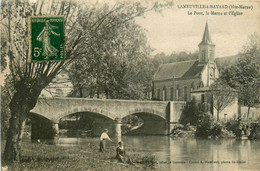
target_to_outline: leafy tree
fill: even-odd
[[[231,87],[235,89],[239,92],[239,103],[247,106],[248,110],[247,117],[249,116],[250,108],[259,104],[260,94],[260,63],[259,59],[260,55],[260,51],[258,37],[255,33],[253,36],[252,34],[249,43],[245,46],[243,51],[240,53],[240,57],[236,65],[226,68],[221,73],[221,79],[225,80],[228,84]]]
[[[213,106],[217,111],[217,121],[219,121],[219,113],[228,106],[232,104],[237,96],[237,94],[234,89],[230,88],[225,82],[219,79],[218,78],[210,87],[210,94],[212,98],[211,98]]]
[[[87,97],[93,97],[95,94],[99,99],[101,95],[107,98],[134,99],[145,99],[144,92],[149,90],[152,77],[155,68],[152,62],[148,57],[151,51],[146,42],[146,37],[142,28],[133,21],[124,22],[125,13],[115,13],[110,16],[112,20],[122,24],[118,25],[113,25],[109,27],[101,28],[89,38],[90,44],[93,46],[87,46],[88,54],[84,58],[73,62],[68,70],[69,76],[73,84],[73,89],[72,96]],[[111,21],[109,19],[103,22],[106,26]]]
[[[117,3],[112,7],[106,4],[101,4],[97,3],[93,5],[89,4],[85,6],[84,4],[78,4],[72,1],[48,1],[40,0],[35,3],[31,3],[27,1],[10,1],[4,0],[1,4],[2,13],[1,18],[1,30],[6,34],[0,34],[3,36],[1,44],[5,44],[3,51],[6,52],[4,57],[8,59],[8,64],[10,71],[10,83],[14,89],[9,105],[11,116],[9,122],[9,127],[7,134],[6,144],[3,157],[6,162],[10,163],[20,159],[21,151],[21,140],[25,123],[25,119],[30,110],[33,109],[42,90],[52,81],[54,77],[70,64],[74,60],[84,57],[89,52],[87,47],[94,46],[91,40],[94,35],[98,34],[100,28],[112,32],[109,28],[115,25],[118,26],[125,22],[132,20],[134,17],[141,16],[145,11],[161,7],[157,2],[151,8],[143,7],[141,3]],[[66,60],[61,62],[30,63],[28,52],[28,16],[39,16],[41,15],[63,15],[65,19],[66,53]],[[122,13],[120,21],[112,16],[113,13]]]
[[[196,102],[194,98],[192,101],[188,101],[184,107],[181,115],[179,121],[181,124],[185,125],[189,123],[192,125],[197,125],[198,120],[202,114],[203,113],[202,106],[200,104],[196,104]]]
[[[10,92],[8,91],[12,91],[8,89],[8,84],[5,84],[5,86],[1,86],[1,137],[3,140],[6,136],[7,130],[9,125],[8,121],[10,117],[10,111],[8,107],[8,105],[10,102]]]

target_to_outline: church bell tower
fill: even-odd
[[[206,22],[205,28],[202,40],[201,43],[197,46],[199,46],[199,63],[202,64],[207,64],[208,62],[213,63],[214,63],[215,59],[215,45],[211,40],[210,33],[209,35],[208,23]]]

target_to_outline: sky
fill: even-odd
[[[212,41],[215,43],[215,57],[222,57],[236,55],[248,41],[250,35],[254,33],[260,34],[260,0],[212,0],[208,1],[202,0],[166,0],[174,3],[173,7],[163,9],[161,13],[152,11],[145,14],[145,18],[142,17],[136,18],[136,22],[144,28],[148,39],[148,43],[154,50],[152,54],[163,52],[168,55],[174,52],[184,51],[188,53],[198,50],[198,45],[202,38],[206,22],[207,20]],[[164,1],[162,0],[75,0],[79,2],[87,2],[93,4],[97,2],[102,3],[107,3],[111,5],[111,8],[116,2],[133,1],[139,1],[145,4],[150,4],[154,1]],[[226,5],[228,9],[218,9],[211,7],[207,9],[203,8],[179,8],[183,5]],[[211,11],[220,12],[228,12],[228,15],[205,15],[206,10],[211,14]],[[240,5],[251,7],[251,9],[229,9],[229,6],[238,6]],[[237,11],[244,14],[236,16],[229,15],[229,11]],[[194,15],[194,11],[204,13],[204,15]],[[188,11],[192,13],[192,15],[188,15]],[[33,2],[37,0],[29,0]]]
[[[260,1],[249,2],[243,1],[233,0],[233,2],[213,1],[208,2],[190,0],[188,1],[174,1],[174,6],[168,9],[164,9],[161,13],[151,12],[147,13],[144,18],[137,18],[135,21],[145,29],[148,40],[148,44],[154,49],[153,54],[163,52],[166,54],[170,54],[173,52],[178,52],[182,51],[191,52],[198,50],[198,45],[202,38],[206,21],[207,21],[212,41],[215,43],[216,57],[222,57],[236,55],[249,40],[249,35],[255,33],[259,35],[260,29]],[[187,5],[187,4],[191,5],[195,4],[200,5],[227,5],[228,9],[216,9],[216,6],[208,9],[190,8],[181,8],[181,5]],[[223,13],[228,11],[228,15],[205,15],[205,13],[207,11],[211,14],[211,11],[219,12]],[[241,5],[248,6],[252,9],[230,9],[234,5]],[[229,14],[230,11],[237,11],[244,14],[235,16]],[[204,12],[204,15],[198,15],[194,15],[194,11],[199,12]],[[192,15],[188,15],[188,11],[193,13]]]

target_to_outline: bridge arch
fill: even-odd
[[[138,108],[140,109],[136,109],[128,111],[126,116],[131,115],[135,115],[139,114],[144,113],[157,116],[162,119],[165,120],[166,120],[166,114],[158,111],[156,110],[145,108]]]
[[[167,128],[166,123],[167,123],[165,114],[159,112],[159,111],[143,108],[145,109],[133,110],[128,112],[128,115],[123,118],[123,119],[131,115],[137,116],[139,119],[140,117],[143,122],[144,123],[140,125],[135,127],[133,129],[126,133],[126,135],[165,135],[167,131]]]
[[[53,127],[55,125],[53,121],[51,119],[44,116],[38,113],[33,112],[29,112],[28,116],[26,117],[30,119],[31,131],[31,140],[44,139],[50,139],[50,138],[55,136],[58,132],[56,131],[58,130]]]
[[[51,118],[49,118],[39,113],[33,112],[29,112],[29,115],[28,113],[27,118],[31,119],[35,119],[40,118],[46,120],[51,121]]]
[[[78,113],[91,113],[95,114],[100,115],[105,118],[113,120],[115,120],[115,114],[112,113],[108,111],[94,107],[83,107],[77,108],[79,107],[75,107],[73,108],[72,108],[63,112],[64,113],[60,113],[56,119],[55,117],[55,121],[58,122],[59,122],[60,119],[66,116],[67,116]]]

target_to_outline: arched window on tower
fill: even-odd
[[[203,82],[201,81],[199,84],[199,88],[203,88],[204,86]]]
[[[206,60],[205,61],[206,57],[206,50],[204,48],[202,51],[202,61],[205,62]]]
[[[210,60],[213,61],[214,59],[214,50],[212,48],[210,51]]]

